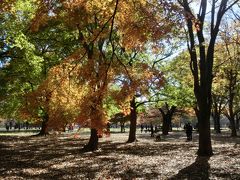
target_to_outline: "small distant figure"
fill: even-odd
[[[26,129],[29,129],[29,122],[27,120],[26,125]]]
[[[148,129],[148,125],[145,125],[145,133],[147,133]]]
[[[121,133],[125,133],[125,124],[122,122],[120,125],[121,129]]]
[[[143,124],[141,124],[141,133],[142,133],[144,128]]]
[[[108,121],[107,126],[106,130],[107,128],[106,135],[108,137],[110,137],[110,128],[111,126],[109,122]]]
[[[185,128],[187,139],[189,141],[193,140],[192,139],[192,133],[193,129],[190,123],[187,123],[184,128]]]
[[[161,141],[161,137],[159,132],[157,133],[156,134],[156,142],[157,142]]]
[[[151,137],[154,137],[154,129],[152,124],[151,122],[150,129],[151,133]]]
[[[10,131],[12,129],[13,125],[12,120],[11,122],[10,120],[9,125]]]
[[[5,126],[6,130],[9,131],[9,123],[6,123]]]
[[[69,132],[73,131],[73,126],[70,122],[68,129]]]

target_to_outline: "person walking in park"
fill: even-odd
[[[143,124],[141,124],[141,133],[142,133],[144,128]]]
[[[151,137],[154,137],[154,131],[152,123],[151,123],[150,127]]]
[[[6,130],[9,131],[9,123],[7,122],[6,121],[5,126]]]
[[[187,141],[191,141],[192,139],[192,131],[193,129],[190,123],[187,123],[184,128],[185,128],[187,139]]]

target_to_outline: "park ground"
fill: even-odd
[[[110,137],[104,137],[100,139],[99,150],[92,152],[82,152],[81,148],[87,143],[89,135],[85,132],[57,134],[53,134],[45,137],[34,137],[27,134],[19,134],[22,136],[17,136],[17,134],[0,136],[0,179],[97,179],[174,179],[178,180],[183,179],[240,179],[240,138],[229,138],[229,132],[225,132],[219,136],[213,133],[212,142],[214,153],[213,157],[197,157],[196,153],[198,145],[197,143],[198,135],[194,131],[193,142],[187,142],[184,131],[171,132],[169,136],[163,137],[160,142],[156,142],[154,138],[151,138],[149,133],[137,133],[137,142],[130,144],[126,144],[128,133],[112,133]]]

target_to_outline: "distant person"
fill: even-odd
[[[9,130],[9,123],[5,123],[5,127],[8,132]]]
[[[148,129],[148,125],[146,123],[145,128],[145,133],[147,133]]]
[[[73,126],[70,122],[68,129],[69,132],[73,131]]]
[[[13,125],[12,120],[11,122],[10,120],[9,125],[10,131],[12,129]]]
[[[188,123],[185,125],[186,137],[187,135],[187,140],[190,141],[192,140],[192,131],[193,129],[190,123]]]
[[[143,124],[141,124],[141,133],[142,133],[144,128]]]
[[[27,120],[26,125],[26,129],[29,129],[29,122]]]
[[[154,129],[152,124],[151,122],[150,129],[151,133],[151,137],[154,137]]]

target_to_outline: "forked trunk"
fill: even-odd
[[[136,141],[136,130],[137,116],[136,105],[135,100],[135,96],[130,103],[131,108],[130,117],[130,126],[129,137],[127,143],[131,143]]]
[[[165,111],[167,112],[164,112],[164,108],[159,108],[159,110],[161,113],[163,119],[162,130],[162,134],[164,135],[168,135],[169,131],[171,131],[171,127],[172,119],[174,113],[176,109],[176,106],[171,106],[170,110],[169,107],[169,106],[166,102],[165,105],[165,109],[166,109]]]
[[[94,151],[98,149],[98,134],[96,129],[91,129],[91,133],[90,138],[88,144],[85,145],[83,149],[83,150],[87,152],[90,151]]]

